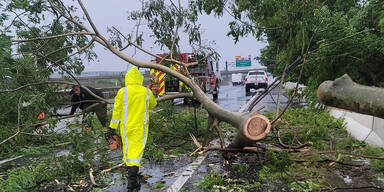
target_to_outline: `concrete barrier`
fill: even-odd
[[[345,110],[332,107],[327,107],[331,115],[336,118],[344,118],[346,129],[353,137],[361,141],[364,141],[369,144],[377,146],[384,147],[384,119],[368,115],[353,112]]]

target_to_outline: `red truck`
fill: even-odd
[[[199,61],[198,65],[192,66],[188,68],[189,71],[194,80],[201,88],[204,92],[212,94],[215,101],[218,97],[219,91],[219,86],[220,80],[215,73],[213,65],[213,60],[208,58],[207,59],[203,59]],[[162,95],[166,93],[173,92],[182,92],[189,91],[189,88],[175,78],[169,75],[163,75],[165,76],[158,75],[160,83],[165,82],[162,85],[160,84],[159,95]],[[197,56],[193,53],[180,53],[175,59],[179,61],[185,63],[189,63],[197,61]],[[183,67],[175,64],[170,67],[183,74],[185,73]],[[159,58],[151,61],[158,63],[162,60]],[[161,57],[166,56],[166,54],[156,54]],[[156,71],[151,70],[151,74]],[[218,73],[218,70],[215,71]],[[153,75],[150,76],[153,77]]]

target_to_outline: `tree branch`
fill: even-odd
[[[3,93],[14,92],[27,87],[32,86],[38,85],[51,84],[60,84],[75,85],[75,84],[71,82],[61,81],[46,81],[44,82],[40,82],[30,83],[26,84],[14,89],[8,90],[0,90],[0,93]]]
[[[258,97],[254,99],[246,110],[246,111],[250,112],[268,93],[280,84],[280,77],[278,78],[276,78],[274,82],[267,87]],[[246,112],[244,111],[243,111],[241,112]]]
[[[108,47],[113,47],[108,41],[107,39],[102,36],[99,32],[97,28],[93,22],[88,12],[84,6],[81,0],[77,0],[83,11],[86,16],[86,17],[92,28],[96,34],[96,36],[100,38],[107,46]]]
[[[282,27],[273,27],[269,28],[263,27],[258,27],[250,24],[240,19],[237,19],[225,6],[223,7],[226,12],[236,20],[243,24],[252,28],[254,28],[260,30],[272,30],[279,29]]]
[[[72,85],[76,85],[75,83],[64,81],[47,81],[43,82],[29,83],[28,84],[21,86],[15,89],[9,90],[0,90],[0,93],[14,92],[27,87],[32,86],[38,85],[51,84],[63,84]],[[113,104],[113,102],[111,102],[95,94],[86,87],[85,86],[81,86],[81,87],[94,97],[105,103],[109,104]]]
[[[12,11],[16,16],[13,18],[9,25],[5,27],[4,31],[8,30],[11,26],[13,26],[14,23],[16,19],[20,19],[20,15],[21,16],[26,13],[27,13],[27,11],[21,12],[23,13],[18,14],[13,11]]]
[[[280,99],[282,92],[281,94],[282,90],[282,83],[284,83],[285,78],[287,71],[288,67],[288,63],[287,62],[284,68],[283,73],[281,77],[281,79],[279,83],[279,89],[277,98],[276,111],[276,116],[280,115],[279,114],[280,108]]]
[[[339,153],[344,155],[348,155],[356,157],[360,157],[369,159],[384,160],[384,157],[370,156],[366,155],[358,154],[342,151],[320,151],[320,152],[304,154],[304,156],[315,155],[333,154],[337,154]]]
[[[39,56],[43,58],[48,61],[57,66],[62,70],[64,71],[69,75],[70,75],[73,80],[76,81],[77,85],[81,86],[80,82],[77,79],[73,74],[66,69],[60,64],[58,62],[54,61],[51,59],[43,55],[39,54],[36,55]]]
[[[285,112],[292,102],[295,95],[297,91],[299,84],[301,80],[304,67],[305,63],[306,63],[306,59],[304,55],[304,59],[300,72],[299,77],[296,84],[295,88],[292,94],[290,99],[285,107],[281,113],[279,114],[276,113],[276,118],[271,122],[272,126],[277,120],[281,118],[281,117]]]
[[[86,45],[85,46],[80,48],[80,47],[77,46],[78,51],[68,56],[62,58],[56,61],[57,63],[62,61],[73,56],[82,52],[86,49],[90,47],[95,41],[95,37],[93,37],[91,41]]]
[[[77,0],[78,2],[78,3],[86,16],[87,19],[92,28],[96,34],[96,36],[99,36],[100,34],[98,31],[97,27],[96,27],[91,18],[88,12],[84,6],[81,0]]]
[[[191,93],[178,93],[180,94],[167,95],[160,97],[157,98],[158,103],[159,102],[163,101],[170,100],[178,98],[184,98],[188,97],[189,98],[193,98],[193,94]]]
[[[0,145],[1,145],[6,142],[18,135],[20,132],[21,116],[21,99],[22,97],[19,98],[18,107],[18,117],[17,132],[13,135],[9,137],[1,142],[0,141]]]
[[[72,32],[74,33],[69,33],[56,35],[41,37],[34,38],[30,39],[14,40],[10,41],[13,42],[18,42],[16,43],[25,42],[33,41],[44,40],[58,38],[63,37],[77,35],[95,35],[94,33],[88,32]]]
[[[70,45],[72,46],[66,46],[51,52],[47,54],[46,53],[46,57],[49,57],[51,55],[66,49],[76,48],[78,46],[74,45]]]
[[[170,58],[173,59],[173,53],[176,40],[178,37],[178,32],[180,25],[180,23],[179,23],[181,19],[181,5],[180,0],[178,1],[179,9],[179,14],[177,19],[177,23],[174,37],[172,43],[170,50]],[[188,69],[184,66],[186,70]],[[174,3],[171,0],[172,4]]]

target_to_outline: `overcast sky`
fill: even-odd
[[[253,58],[260,55],[260,50],[266,46],[266,42],[257,41],[255,38],[251,37],[241,38],[239,42],[235,45],[232,38],[225,36],[229,30],[228,23],[234,19],[228,14],[224,14],[224,16],[219,18],[205,15],[199,18],[203,32],[202,36],[202,40],[209,41],[215,41],[216,45],[214,47],[221,56],[219,64],[221,69],[224,69],[226,59],[229,63],[235,61],[235,56],[239,56],[248,57],[250,54]],[[141,2],[137,0],[114,0],[106,1],[84,0],[83,2],[94,22],[102,34],[107,37],[107,27],[115,26],[117,28],[125,34],[130,33],[135,30],[135,25],[127,21],[128,11],[137,10],[141,8]],[[89,63],[85,63],[85,71],[123,71],[131,67],[127,63],[103,48],[100,45],[96,44],[95,51],[98,56],[97,60]],[[153,43],[155,39],[148,37],[152,34],[150,30],[144,26],[139,29],[144,32],[144,40],[143,47],[148,50],[152,50],[153,53],[162,53],[167,50],[160,50],[160,48]],[[191,48],[185,34],[180,35],[181,40],[180,47],[182,52],[191,52]],[[151,61],[151,56],[141,53],[138,49],[135,58],[144,61]],[[132,57],[133,53],[133,49],[128,49],[123,52]],[[252,61],[252,65],[256,68],[261,66],[256,61]]]

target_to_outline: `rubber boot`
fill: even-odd
[[[128,166],[127,169],[127,177],[128,181],[127,188],[128,192],[136,192],[140,191],[141,184],[139,183],[138,179],[138,175],[139,167],[137,166]]]

